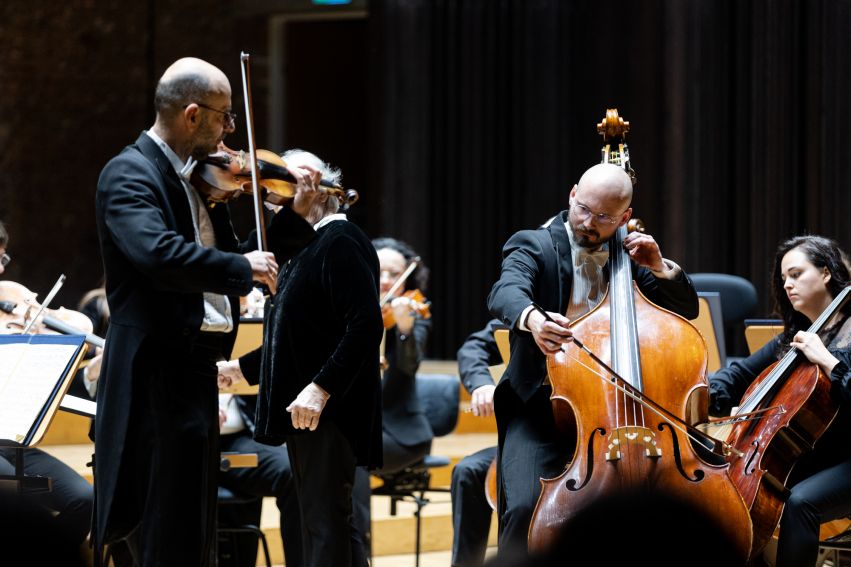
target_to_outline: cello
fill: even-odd
[[[704,445],[706,438],[691,425],[705,419],[707,413],[706,346],[701,334],[687,320],[650,302],[634,284],[630,259],[623,245],[628,228],[621,225],[609,244],[610,282],[602,301],[586,314],[569,323],[574,338],[558,352],[547,356],[547,371],[552,390],[551,401],[558,428],[576,437],[574,454],[562,474],[552,479],[541,479],[542,490],[531,520],[528,541],[530,552],[550,549],[563,525],[602,496],[638,490],[658,490],[675,497],[701,511],[721,529],[731,550],[743,564],[750,552],[752,527],[748,509],[728,474],[729,463],[717,455],[708,456]],[[616,164],[631,173],[628,150],[622,139],[630,125],[611,110],[597,128],[604,137],[603,162]]]
[[[799,350],[792,348],[781,359],[764,370],[747,389],[738,408],[727,421],[733,424],[726,441],[744,454],[740,458],[731,458],[730,476],[750,509],[754,528],[754,537],[751,558],[756,558],[769,541],[779,523],[788,491],[785,484],[797,460],[804,454],[810,451],[838,414],[838,403],[831,394],[831,382],[818,365],[810,363]],[[806,331],[819,334],[851,298],[851,285],[842,290]],[[751,419],[759,414],[760,420]]]

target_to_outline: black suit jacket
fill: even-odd
[[[489,367],[503,362],[494,336],[495,330],[507,328],[499,319],[491,319],[484,328],[471,334],[457,351],[457,359],[461,383],[470,395],[476,388],[486,385],[494,385],[493,378],[489,371]]]
[[[546,377],[546,358],[536,344],[530,332],[517,331],[521,312],[533,302],[548,311],[565,313],[569,304],[573,270],[571,246],[565,225],[568,211],[563,211],[548,227],[521,231],[513,235],[503,248],[503,260],[500,278],[494,285],[488,298],[488,305],[492,314],[510,328],[511,357],[508,366],[498,389],[509,388],[525,403],[531,398]],[[684,272],[675,280],[658,279],[648,270],[632,263],[633,277],[642,293],[653,303],[690,319],[697,317],[699,308],[696,292],[689,278]]]
[[[98,390],[98,414],[96,428],[97,542],[103,542],[112,514],[113,498],[122,480],[121,465],[124,454],[132,451],[124,444],[133,402],[134,383],[143,379],[138,373],[137,360],[157,361],[163,353],[188,353],[199,332],[204,313],[203,291],[228,295],[234,316],[234,329],[227,338],[223,354],[228,355],[235,337],[239,311],[237,295],[246,295],[252,289],[252,272],[249,262],[241,253],[255,246],[253,238],[241,246],[233,233],[227,206],[220,205],[209,210],[218,248],[205,248],[196,244],[189,202],[179,178],[165,155],[147,134],[143,134],[106,165],[100,175],[96,196],[96,218],[105,274],[110,321]],[[283,249],[290,243],[286,218],[298,216],[290,212],[277,217],[270,225],[267,237]]]
[[[396,328],[389,329],[386,333],[385,344],[385,356],[388,363],[382,381],[383,431],[402,445],[409,447],[433,440],[433,433],[416,390],[416,373],[424,356],[428,336],[431,326],[431,320],[416,318],[412,333],[402,341]]]
[[[284,410],[309,382],[314,382],[331,394],[320,420],[334,420],[351,445],[359,464],[375,467],[380,466],[382,457],[381,392],[378,355],[383,326],[378,300],[378,259],[374,247],[360,228],[348,221],[332,221],[318,230],[315,239],[299,252],[279,274],[278,289],[273,306],[267,310],[263,348],[243,356],[239,363],[249,382],[261,381],[257,402],[255,440],[272,445],[282,444],[288,435],[306,433],[293,427],[290,414]]]

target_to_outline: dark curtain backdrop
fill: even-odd
[[[388,232],[411,242],[433,269],[428,296],[434,304],[433,356],[450,359],[466,335],[487,322],[486,296],[499,271],[501,246],[515,230],[536,226],[566,206],[568,191],[586,168],[599,161],[601,142],[595,126],[613,106],[633,125],[627,140],[639,179],[633,209],[660,243],[663,253],[691,272],[729,272],[752,279],[760,293],[763,315],[771,311],[767,275],[779,240],[804,232],[826,234],[851,248],[851,228],[846,220],[851,198],[851,152],[848,145],[851,56],[851,3],[847,0],[796,1],[682,0],[627,1],[487,0],[375,0],[371,5],[373,112],[379,119],[375,140],[374,184],[384,195],[382,224]]]
[[[484,300],[499,271],[501,246],[514,230],[536,226],[566,206],[569,189],[587,167],[598,161],[601,140],[595,130],[607,107],[616,107],[633,126],[628,140],[639,181],[634,207],[666,254],[690,271],[722,271],[741,275],[757,283],[764,315],[770,310],[767,274],[775,246],[781,238],[807,231],[829,235],[851,249],[851,226],[845,221],[851,198],[848,99],[851,87],[851,0],[609,0],[372,0],[362,38],[311,25],[289,31],[301,50],[288,49],[290,100],[331,100],[328,104],[287,109],[290,126],[332,119],[320,137],[286,139],[286,143],[314,150],[345,170],[347,181],[365,195],[352,217],[372,235],[387,234],[409,240],[433,270],[430,289],[435,327],[429,356],[450,359],[465,337],[488,321]],[[196,55],[221,67],[234,83],[234,108],[243,116],[238,52],[251,52],[256,125],[266,124],[272,99],[268,82],[270,17],[304,9],[334,21],[333,8],[312,7],[304,0],[146,0],[132,4],[118,0],[32,0],[23,11],[16,2],[0,3],[0,85],[0,218],[10,226],[12,263],[2,277],[18,281],[44,296],[62,272],[69,277],[54,305],[74,306],[86,290],[99,284],[101,267],[94,221],[93,194],[102,165],[153,122],[152,97],[155,82],[166,66],[180,56]],[[364,130],[333,117],[339,109],[326,90],[356,107],[362,99]],[[367,94],[352,93],[351,75],[334,69],[365,57]],[[228,145],[245,148],[244,122]],[[258,145],[267,148],[266,129],[258,128]],[[303,69],[318,64],[323,82]],[[234,212],[250,217],[250,207],[237,203]]]

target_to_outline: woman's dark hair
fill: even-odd
[[[776,312],[784,321],[784,331],[781,337],[781,347],[787,346],[798,331],[808,329],[812,323],[805,316],[794,309],[786,293],[781,275],[783,257],[792,250],[799,249],[813,266],[819,269],[826,268],[831,276],[827,284],[828,293],[835,298],[851,281],[846,255],[834,240],[816,235],[802,235],[787,240],[778,247],[775,257],[771,283]],[[846,314],[851,304],[846,304]]]
[[[407,264],[419,256],[413,248],[405,242],[391,237],[380,237],[372,240],[372,244],[377,251],[385,248],[397,251],[405,258]],[[429,270],[420,257],[417,266],[407,279],[404,286],[406,290],[416,289],[425,292],[428,284]]]

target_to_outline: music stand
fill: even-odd
[[[46,477],[28,476],[24,473],[24,450],[35,446],[43,437],[55,414],[88,347],[83,335],[0,335],[0,447],[15,447],[15,475],[0,475],[0,485],[12,484],[19,493],[48,492],[52,487],[52,480]]]

